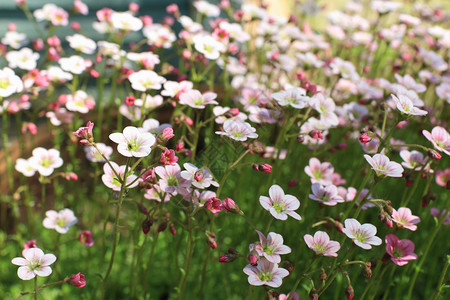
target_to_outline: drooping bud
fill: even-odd
[[[173,129],[169,127],[163,129],[160,136],[159,137],[163,143],[168,141],[175,136],[173,132]]]
[[[176,228],[174,224],[172,223],[169,224],[169,229],[172,235],[175,236],[177,232],[176,233]]]
[[[327,275],[324,269],[322,268],[321,267],[321,272],[319,274],[319,278],[318,280],[321,285],[327,278]]]
[[[74,274],[72,274],[67,282],[67,283],[71,285],[80,288],[84,288],[82,287],[86,286],[85,275],[84,275],[79,272],[80,273]]]
[[[139,202],[135,202],[139,211],[143,214],[146,215],[148,214],[148,211],[144,204],[143,204]]]
[[[364,265],[363,270],[363,275],[368,278],[371,278],[372,276],[371,262],[368,262]]]
[[[322,140],[324,139],[323,134],[321,130],[319,130],[315,129],[317,130],[312,130],[309,134],[313,139],[317,139]]]
[[[217,244],[215,239],[216,237],[215,233],[209,231],[205,231],[206,241],[209,246],[213,249],[217,248]]]
[[[288,273],[292,273],[294,269],[294,268],[293,264],[289,261],[282,261],[280,264],[280,266],[284,268],[290,272]]]
[[[143,233],[146,234],[150,231],[151,227],[153,224],[153,220],[148,218],[147,218],[142,222],[141,226]]]
[[[253,164],[253,168],[254,170],[266,173],[271,173],[272,169],[272,166],[268,164],[264,163],[265,164]]]
[[[348,300],[351,300],[354,296],[354,290],[353,288],[350,284],[346,287],[345,292],[346,296]]]
[[[380,221],[384,223],[388,228],[392,228],[393,226],[393,222],[389,215],[385,212],[384,211],[380,213],[379,213],[378,217]]]
[[[435,150],[431,149],[429,151],[428,149],[428,153],[427,151],[429,157],[434,159],[438,160],[442,158],[441,154]]]
[[[233,199],[229,198],[225,198],[223,201],[222,206],[224,209],[232,213],[236,214],[240,214],[241,212],[240,208],[237,205],[234,201]]]
[[[87,247],[92,247],[94,244],[93,235],[91,231],[87,230],[81,232],[78,238],[79,241]]]
[[[319,298],[319,296],[316,289],[314,288],[313,287],[310,291],[309,296],[310,300],[318,300]]]

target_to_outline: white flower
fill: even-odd
[[[362,248],[367,250],[372,248],[372,245],[377,246],[382,244],[382,240],[374,235],[377,233],[377,229],[374,225],[367,223],[361,225],[356,219],[346,219],[344,223],[345,227],[342,230],[343,233],[347,235],[347,237],[351,238],[356,245]]]
[[[69,43],[70,47],[77,51],[87,54],[93,54],[95,51],[97,46],[95,42],[95,41],[84,36],[80,34],[77,33],[71,36],[67,36],[66,39]]]
[[[209,17],[218,17],[220,13],[220,11],[219,7],[206,1],[195,1],[193,4],[199,13],[203,14]]]
[[[151,89],[157,89],[155,90],[161,89],[162,85],[166,80],[165,78],[160,76],[153,71],[149,70],[141,70],[134,73],[129,76],[128,79],[130,82],[133,89],[138,91],[145,92]]]
[[[7,97],[15,93],[18,93],[22,91],[24,87],[22,80],[16,75],[12,69],[6,67],[2,69],[0,69],[0,97]]]
[[[246,141],[248,137],[249,138],[257,138],[258,134],[255,133],[256,129],[252,127],[249,123],[245,122],[238,122],[230,119],[226,121],[225,121],[223,125],[223,127],[224,131],[216,131],[215,133],[219,135],[224,135],[229,137],[232,139],[239,141]]]
[[[19,33],[15,31],[8,31],[2,39],[1,42],[4,44],[9,46],[14,49],[18,49],[27,44],[27,39],[26,34],[22,33]]]
[[[58,212],[54,210],[50,210],[46,212],[46,217],[43,221],[43,226],[48,229],[55,229],[59,233],[63,234],[67,233],[70,227],[76,224],[78,220],[75,216],[72,210],[68,209],[64,209]]]
[[[198,168],[194,165],[190,163],[186,163],[183,165],[186,170],[180,172],[181,177],[187,180],[191,181],[192,185],[197,188],[202,189],[208,188],[211,185],[218,187],[219,185],[215,180],[214,182],[213,177],[212,175],[208,170],[203,168],[201,169]]]
[[[428,112],[424,110],[422,110],[414,106],[414,105],[410,98],[405,95],[401,94],[397,95],[399,96],[397,97],[392,94],[391,95],[391,96],[395,103],[398,110],[405,114],[410,115],[419,116],[423,116],[428,114]]]
[[[127,12],[114,12],[114,10],[111,14],[111,20],[113,27],[120,30],[131,31],[139,31],[143,26],[143,22],[138,18],[133,16],[131,13]]]
[[[206,58],[211,60],[215,60],[219,58],[221,53],[225,51],[225,45],[220,42],[216,40],[211,36],[202,36],[196,35],[193,39],[194,46],[196,50],[203,54]]]
[[[36,68],[37,64],[37,60],[39,59],[39,54],[32,51],[31,49],[27,48],[23,48],[18,51],[11,51],[7,52],[6,57],[9,67],[14,68],[18,67],[19,68],[24,70],[28,70],[28,71],[33,69]]]
[[[63,9],[51,3],[50,3],[43,5],[42,9],[34,10],[33,14],[37,21],[41,21],[45,20],[51,22],[53,25],[58,26],[64,26],[68,25],[68,13]]]
[[[45,149],[41,147],[37,147],[32,152],[32,156],[29,160],[30,165],[36,170],[43,176],[48,176],[52,174],[55,168],[59,168],[63,165],[63,161],[60,157],[60,152],[55,149]]]
[[[400,164],[389,160],[389,159],[386,155],[380,154],[376,154],[372,157],[368,156],[370,155],[365,154],[364,156],[367,161],[372,167],[372,169],[376,172],[377,176],[400,177],[402,177],[402,174],[404,170]]]
[[[83,57],[76,55],[73,56],[60,58],[58,62],[63,70],[66,71],[70,72],[74,74],[79,74],[83,73],[86,69],[90,67],[92,63],[91,62],[86,60]]]
[[[277,267],[279,265],[270,262],[264,258],[260,258],[258,261],[257,266],[253,266],[249,264],[243,269],[244,273],[249,276],[248,279],[249,284],[256,286],[266,285],[275,288],[280,287],[282,283],[283,278],[289,275],[289,273],[286,269]]]
[[[45,254],[41,249],[37,248],[31,248],[23,250],[23,257],[17,257],[12,259],[12,264],[20,266],[17,272],[19,278],[23,280],[29,280],[33,279],[37,275],[43,277],[49,276],[52,272],[50,265],[56,261],[56,256],[52,254]]]
[[[180,99],[179,103],[181,104],[188,105],[191,107],[199,109],[204,109],[205,105],[212,104],[218,104],[218,102],[213,100],[217,97],[217,94],[212,92],[207,92],[203,94],[199,93],[201,92],[197,90],[191,90],[180,94],[179,99]]]
[[[310,98],[306,96],[306,90],[305,90],[301,88],[289,88],[289,89],[275,93],[272,94],[272,97],[277,101],[279,105],[284,106],[289,105],[295,108],[300,109],[305,107],[306,106],[306,102],[304,102]]]
[[[66,105],[65,103],[66,107],[69,111],[77,111],[84,114],[89,112],[89,110],[93,109],[95,106],[95,101],[93,97],[86,94],[86,92],[82,90],[77,90],[73,96],[72,95],[68,95]]]
[[[108,159],[109,159],[113,151],[113,149],[109,146],[108,146],[103,143],[96,143],[97,146],[100,151],[100,152],[93,146],[88,146],[84,147],[84,150],[86,154],[86,157],[89,161],[94,162],[105,162],[105,160],[101,154],[102,154]]]
[[[155,136],[153,134],[146,132],[141,132],[138,128],[131,126],[127,126],[123,131],[123,133],[113,133],[108,136],[113,142],[118,143],[117,149],[120,154],[127,157],[145,157],[149,155],[151,151],[151,147],[155,144],[156,140]]]
[[[16,160],[15,169],[22,174],[27,177],[32,177],[35,173],[36,171],[34,167],[30,164],[29,160],[23,159],[24,158],[20,158]]]
[[[46,76],[50,81],[58,83],[63,83],[73,79],[73,75],[70,73],[63,71],[60,67],[54,66],[49,66],[49,68],[45,71],[44,71]]]
[[[164,26],[160,24],[152,24],[143,28],[143,32],[144,36],[148,39],[148,44],[153,45],[159,48],[161,47],[166,49],[171,47],[172,43],[176,40],[175,34],[171,31],[169,27]]]

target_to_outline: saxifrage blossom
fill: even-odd
[[[149,155],[151,151],[151,147],[155,144],[156,140],[155,136],[150,133],[141,131],[137,128],[132,126],[126,126],[122,133],[113,133],[108,136],[114,142],[118,144],[117,148],[118,152],[124,156],[129,157],[145,157]]]
[[[281,187],[277,185],[272,185],[269,191],[269,197],[264,196],[260,196],[259,201],[263,208],[271,213],[274,218],[281,220],[286,220],[288,217],[288,215],[298,220],[301,220],[301,216],[294,211],[299,208],[300,204],[299,200],[294,196],[285,193]]]
[[[337,252],[340,248],[340,243],[336,241],[331,241],[328,234],[323,231],[317,231],[313,236],[309,234],[304,235],[304,240],[308,247],[315,252],[322,255],[327,256],[337,257],[338,256]]]
[[[55,255],[51,254],[45,254],[41,249],[37,248],[30,248],[23,251],[23,257],[17,257],[12,259],[12,264],[20,266],[17,272],[19,278],[23,280],[30,280],[37,276],[45,277],[49,276],[52,272],[50,265],[54,263],[57,259]]]
[[[343,233],[347,235],[347,237],[351,238],[356,245],[362,248],[367,250],[372,248],[372,245],[376,246],[381,245],[382,241],[379,237],[375,236],[377,229],[374,225],[367,223],[361,225],[356,219],[346,219],[344,223],[345,226],[342,230]]]
[[[405,239],[400,240],[396,235],[392,234],[388,234],[385,238],[386,246],[386,251],[391,257],[391,261],[398,266],[402,266],[407,264],[411,260],[416,260],[418,255],[414,253],[415,244],[411,240]]]

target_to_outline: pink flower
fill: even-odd
[[[393,209],[392,217],[394,222],[396,222],[401,227],[407,228],[408,229],[414,232],[417,228],[416,224],[420,222],[420,218],[416,216],[412,215],[412,213],[410,209],[406,207],[401,207],[397,210]]]
[[[310,249],[317,253],[322,255],[327,256],[337,257],[339,255],[336,253],[340,248],[340,243],[336,241],[331,241],[327,233],[323,231],[317,231],[314,235],[314,237],[308,234],[304,235],[305,242]]]
[[[171,165],[177,162],[178,161],[178,157],[175,155],[175,151],[171,149],[166,149],[161,155],[160,161],[166,165]]]
[[[267,285],[274,288],[281,286],[283,278],[289,275],[289,273],[286,269],[277,267],[279,265],[270,262],[264,258],[262,258],[258,261],[257,266],[247,265],[243,270],[244,273],[249,276],[248,279],[249,284],[256,286]]]
[[[124,178],[126,166],[124,165],[119,166],[114,162],[109,162],[114,169],[115,173],[108,163],[105,163],[103,167],[104,175],[102,175],[102,180],[105,185],[110,188],[114,191],[120,191],[121,187],[121,183],[117,177],[115,172],[123,179]],[[133,188],[138,185],[138,181],[136,180],[137,176],[132,174],[128,174],[126,181],[126,188]]]
[[[447,187],[448,190],[450,187],[449,182],[450,184],[450,168],[448,168],[444,170],[437,170],[436,173],[436,182],[439,186],[446,187]]]
[[[159,137],[163,142],[167,142],[168,141],[175,136],[173,132],[173,129],[169,127],[165,127],[167,128],[164,128],[159,136]]]
[[[450,136],[446,129],[442,127],[438,126],[437,126],[432,129],[431,133],[426,130],[422,131],[423,135],[433,144],[436,149],[445,153],[450,156]]]
[[[304,168],[305,172],[311,179],[311,183],[319,183],[326,186],[331,184],[332,182],[332,175],[334,172],[334,167],[328,162],[321,163],[317,158],[314,157],[309,160],[309,165]]]
[[[213,198],[208,199],[204,205],[206,209],[207,209],[213,213],[215,213],[214,214],[222,211],[223,209],[222,203],[221,200],[215,197],[211,197]]]
[[[397,236],[393,234],[389,234],[385,236],[386,247],[386,251],[391,257],[392,262],[399,266],[407,265],[408,261],[417,259],[417,254],[414,253],[415,246],[413,242],[407,239],[399,240]]]
[[[272,97],[277,101],[280,106],[284,106],[289,105],[295,108],[300,109],[304,108],[306,105],[306,101],[310,99],[309,98],[306,94],[305,90],[301,88],[291,88],[284,91],[277,92],[272,94]]]
[[[19,278],[23,280],[29,280],[33,278],[37,275],[43,277],[49,276],[52,272],[50,265],[56,261],[56,256],[52,254],[45,254],[41,249],[37,248],[30,248],[23,251],[23,257],[17,257],[12,259],[12,264],[20,266],[17,272]]]
[[[223,201],[222,206],[226,211],[236,214],[240,214],[241,212],[240,208],[238,206],[233,199],[229,198],[225,198]]]
[[[427,158],[420,152],[415,150],[411,151],[406,150],[402,150],[401,152],[400,150],[400,155],[404,161],[402,164],[405,168],[417,170],[420,170],[422,166],[426,164]]]
[[[94,244],[93,235],[91,231],[87,230],[81,232],[78,238],[79,241],[87,247],[92,247]]]
[[[280,255],[290,253],[291,249],[287,246],[283,245],[283,237],[279,234],[272,232],[270,232],[266,238],[260,231],[256,230],[259,236],[260,242],[255,244],[254,248],[257,253],[260,257],[265,257],[269,262],[274,263],[280,263],[281,259]]]
[[[287,220],[288,215],[298,220],[301,220],[301,216],[297,214],[294,210],[298,209],[300,205],[299,200],[295,197],[291,195],[286,195],[281,187],[277,185],[272,185],[269,190],[269,194],[270,198],[265,196],[260,196],[259,201],[263,208],[271,213],[274,218],[281,220]]]
[[[173,165],[159,166],[155,168],[155,173],[160,177],[159,184],[161,190],[174,196],[179,193],[183,195],[189,194],[188,188],[192,183],[188,180],[184,179],[181,175],[181,167],[176,163]]]
[[[289,300],[287,299],[294,300],[299,300],[300,298],[299,299],[299,294],[296,292],[295,291],[292,295],[291,297],[289,292],[286,296],[286,294],[280,294],[278,300]]]
[[[311,188],[313,194],[309,194],[309,198],[316,201],[320,201],[323,204],[329,206],[334,206],[339,203],[345,202],[345,200],[339,195],[337,187],[333,185],[329,185],[325,187],[318,183],[314,183]]]
[[[69,279],[68,284],[72,285],[76,287],[81,288],[85,286],[86,286],[85,275],[84,275],[79,272],[80,273],[74,274],[73,273],[70,277],[70,281]]]
[[[402,174],[404,170],[401,165],[395,162],[391,161],[390,161],[388,157],[382,154],[376,154],[372,157],[366,154],[364,156],[367,161],[372,167],[372,169],[376,172],[377,176],[400,177],[402,177]]]
[[[122,133],[113,133],[108,136],[114,142],[118,144],[117,148],[118,152],[124,156],[129,157],[145,157],[149,155],[151,151],[151,147],[155,144],[156,140],[155,136],[153,134],[146,132],[141,132],[138,128],[131,126],[126,126]]]
[[[92,130],[95,124],[89,121],[88,122],[86,126],[87,127],[81,127],[76,131],[71,133],[74,135],[80,138],[81,138],[80,143],[80,144],[84,144],[88,145],[92,143],[93,141],[93,135]]]
[[[382,241],[381,239],[375,236],[377,229],[374,225],[367,223],[362,225],[355,219],[346,219],[344,223],[345,227],[342,230],[343,233],[347,235],[347,237],[351,238],[356,245],[362,248],[367,250],[372,248],[372,245],[376,246],[381,245]]]

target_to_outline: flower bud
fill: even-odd
[[[148,211],[144,204],[143,204],[139,202],[135,202],[139,211],[143,214],[146,215],[148,214]]]
[[[135,102],[135,97],[131,96],[127,96],[125,100],[125,104],[128,106],[133,106]]]
[[[87,230],[81,232],[78,238],[79,241],[87,247],[92,247],[94,244],[93,235],[91,231]]]
[[[143,233],[146,234],[150,231],[151,227],[153,224],[153,220],[148,218],[147,218],[142,222],[141,226]]]
[[[322,267],[320,274],[319,273],[319,278],[318,280],[320,284],[321,284],[326,281],[327,277],[327,275],[324,269]]]
[[[368,262],[364,265],[363,270],[363,275],[368,278],[371,278],[372,276],[371,262]]]
[[[34,248],[38,248],[37,245],[36,241],[34,240],[28,240],[30,241],[26,241],[24,244],[24,249]]]
[[[316,289],[314,288],[313,287],[310,291],[309,296],[310,300],[318,300],[319,298],[319,296]]]
[[[363,144],[365,144],[371,141],[372,139],[367,133],[363,133],[359,138],[359,141]]]
[[[171,128],[168,127],[163,129],[161,134],[160,137],[163,142],[167,142],[168,141],[175,136],[172,128]]]
[[[271,173],[272,169],[272,166],[268,164],[264,163],[266,164],[253,164],[253,168],[254,170],[266,173]]]
[[[223,201],[222,206],[224,209],[232,213],[237,214],[241,213],[241,211],[240,209],[234,201],[233,199],[229,198],[225,198]]]
[[[217,248],[217,244],[215,239],[216,237],[215,233],[208,231],[205,232],[206,240],[207,244],[213,249]]]
[[[174,224],[172,223],[169,224],[169,229],[172,235],[175,236],[177,232],[176,233],[176,228]]]
[[[315,129],[317,130],[313,130],[308,134],[314,139],[322,140],[324,139],[323,134],[321,130],[319,130]]]
[[[256,255],[252,254],[251,253],[248,257],[249,263],[254,266],[257,264],[258,258]]]
[[[81,288],[85,286],[86,286],[85,275],[84,275],[79,272],[80,273],[74,274],[72,274],[67,282],[69,284],[76,287]]]
[[[354,291],[353,287],[349,284],[346,288],[345,290],[345,294],[348,300],[351,300],[354,296]]]
[[[158,234],[159,233],[165,231],[165,229],[166,229],[168,225],[168,221],[166,219],[162,221],[159,225],[157,229]]]
[[[379,220],[385,224],[388,228],[392,228],[393,227],[393,223],[389,215],[385,212],[380,212],[378,216]]]
[[[292,273],[294,269],[294,267],[292,263],[288,261],[282,261],[280,264],[280,266],[284,268],[290,272],[288,273]]]
[[[427,151],[429,157],[434,159],[438,160],[442,158],[441,154],[435,150],[431,149],[429,151],[428,149],[428,153]]]

